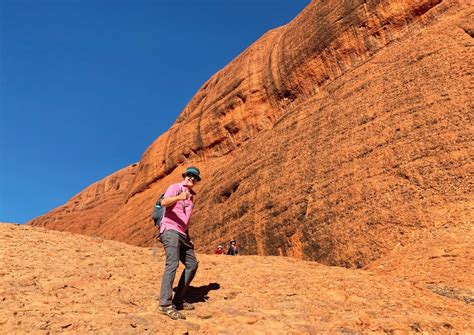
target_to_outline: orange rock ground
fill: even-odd
[[[199,254],[200,268],[190,290],[190,300],[196,304],[196,311],[186,312],[187,320],[174,321],[158,313],[156,297],[164,264],[163,252],[160,244],[154,257],[152,248],[143,248],[120,242],[27,226],[2,224],[0,228],[0,334],[81,334],[85,333],[106,334],[312,334],[465,334],[474,333],[474,313],[473,228],[469,225],[426,231],[411,238],[404,246],[399,245],[388,255],[364,269],[348,269],[340,267],[331,267],[312,262],[277,256],[223,256]]]

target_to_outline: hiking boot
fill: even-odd
[[[185,301],[182,301],[184,302],[174,304],[176,309],[179,310],[194,310],[195,308],[196,307],[192,304]]]
[[[183,319],[183,320],[187,318],[182,314],[182,313],[177,310],[176,309],[174,305],[170,305],[168,306],[160,306],[159,309],[161,313],[168,316],[172,319],[174,320]]]

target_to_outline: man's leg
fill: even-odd
[[[195,275],[197,271],[198,266],[198,262],[193,249],[183,245],[180,254],[180,258],[181,262],[185,265],[185,269],[184,269],[182,274],[176,291],[173,300],[174,305],[178,307],[183,304],[184,300],[187,290]]]
[[[161,286],[160,296],[160,300],[159,302],[160,306],[168,306],[172,304],[173,283],[175,278],[177,268],[179,264],[180,253],[179,252],[179,236],[171,231],[165,231],[160,237],[165,249],[166,257],[166,261],[165,270],[163,274]]]

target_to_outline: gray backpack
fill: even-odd
[[[165,193],[162,193],[154,206],[151,218],[154,222],[155,226],[159,229],[163,218],[165,213],[165,207],[161,206],[161,203],[164,198]],[[180,190],[178,194],[182,192],[182,188],[180,186]]]
[[[153,208],[152,216],[151,217],[154,222],[155,226],[159,229],[161,224],[161,222],[164,216],[166,208],[161,206],[161,202],[164,198],[165,193],[161,194]]]

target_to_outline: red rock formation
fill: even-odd
[[[81,211],[73,212],[67,221],[64,212],[70,203],[31,222],[31,224],[76,231],[71,225],[88,225],[82,232],[142,245],[150,245],[154,229],[149,219],[150,209],[156,197],[169,183],[177,181],[185,165],[198,165],[204,173],[191,229],[199,251],[212,252],[217,243],[236,238],[243,252],[264,255],[286,255],[344,266],[361,266],[381,257],[412,234],[428,227],[451,226],[471,220],[472,181],[469,177],[472,136],[468,126],[472,112],[472,21],[473,9],[467,2],[432,0],[404,1],[367,1],[313,2],[289,24],[269,32],[206,82],[191,100],[172,127],[148,148],[133,171],[136,175],[124,174],[127,185],[109,207],[108,193],[93,198],[105,208],[85,217]]]
[[[127,192],[136,173],[137,163],[116,172],[100,181],[93,184],[72,198],[65,204],[53,210],[47,214],[39,218],[32,221],[31,224],[57,230],[84,234],[94,236],[101,227],[109,218],[125,204]]]

